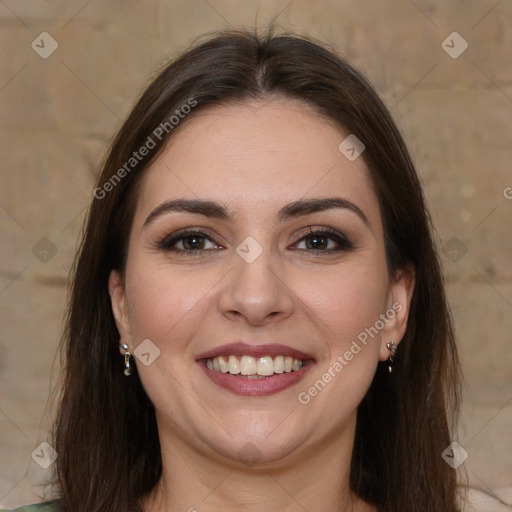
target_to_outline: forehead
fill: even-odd
[[[310,106],[298,100],[274,98],[263,100],[255,100],[212,107],[196,112],[181,125],[158,157],[147,170],[142,181],[136,216],[144,215],[163,201],[181,197],[215,199],[229,206],[240,218],[251,214],[261,220],[268,214],[276,212],[283,204],[302,198],[340,196],[356,203],[374,223],[380,224],[379,208],[366,165],[362,157],[350,162],[337,147],[349,135],[325,117],[313,111]]]

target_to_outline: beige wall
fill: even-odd
[[[512,255],[512,172],[512,3],[507,1],[413,0],[230,1],[226,0],[136,1],[94,0],[53,1],[7,0],[0,2],[0,151],[1,173],[0,202],[0,508],[38,500],[38,484],[47,474],[30,456],[34,449],[47,438],[46,427],[50,416],[46,410],[52,364],[59,337],[66,296],[65,283],[85,209],[91,199],[93,180],[108,142],[152,72],[201,34],[230,25],[265,25],[274,15],[281,26],[330,42],[374,82],[405,135],[423,181],[441,246],[450,242],[445,259],[449,295],[454,314],[468,385],[461,432],[457,440],[470,455],[464,466],[472,483],[505,496],[512,481],[511,435],[512,431]],[[470,45],[458,58],[452,58],[441,45],[454,30]],[[58,42],[58,49],[45,60],[30,46],[34,39],[43,54],[51,49],[50,39],[37,37],[45,30]],[[462,41],[449,37],[444,47],[452,53],[463,50]]]

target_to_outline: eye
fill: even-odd
[[[195,256],[199,256],[206,251],[223,249],[223,247],[215,243],[208,235],[201,231],[197,230],[188,230],[164,236],[157,244],[157,248],[164,251],[185,255]],[[303,233],[295,245],[305,244],[305,248],[298,247],[292,250],[306,251],[310,253],[330,254],[333,253],[352,250],[354,247],[352,243],[346,236],[335,230],[325,228],[319,229],[314,229],[310,227],[306,233]]]
[[[165,236],[163,239],[158,242],[157,247],[162,250],[167,251],[171,251],[195,256],[200,255],[204,251],[210,251],[212,248],[205,247],[208,242],[212,244],[214,249],[223,248],[216,244],[211,238],[201,231],[193,230],[188,230]]]
[[[306,248],[299,248],[299,250],[305,250],[309,252],[332,253],[343,251],[348,251],[354,248],[353,244],[347,237],[335,230],[324,228],[316,230],[310,227],[308,232],[302,235],[297,243],[305,242]]]

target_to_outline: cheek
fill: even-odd
[[[315,279],[301,289],[301,297],[308,305],[313,314],[323,323],[330,334],[331,344],[342,346],[366,329],[374,325],[379,316],[384,310],[387,290],[386,281],[376,267],[372,268],[348,268],[320,279]]]
[[[201,310],[199,306],[201,301],[219,278],[214,275],[209,276],[202,272],[189,271],[184,272],[162,265],[152,265],[147,262],[138,261],[134,259],[132,265],[127,270],[127,293],[132,334],[136,344],[138,339],[149,338],[158,342],[162,342],[170,337],[178,341],[174,333],[187,323],[189,317],[199,314]]]
[[[307,304],[312,316],[316,318],[323,334],[322,358],[318,361],[319,367],[314,377],[307,379],[299,391],[298,400],[300,404],[321,411],[329,410],[336,411],[338,421],[342,421],[355,411],[369,388],[377,368],[380,348],[380,330],[375,330],[376,323],[385,309],[386,281],[378,271],[353,271],[341,273],[328,279],[316,280],[314,286],[305,287],[301,292],[301,296]]]
[[[193,360],[193,341],[211,308],[208,302],[208,291],[212,289],[219,278],[218,273],[194,271],[181,271],[166,265],[152,265],[147,261],[133,259],[131,266],[127,269],[126,284],[132,340],[136,348],[143,340],[150,339],[159,349],[158,355],[148,366],[141,360],[136,360],[139,375],[143,385],[155,406],[160,413],[170,417],[184,412],[190,400],[189,393],[183,391],[183,386],[187,387],[190,366]],[[173,407],[168,407],[171,402]]]

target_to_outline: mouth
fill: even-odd
[[[303,360],[290,356],[278,355],[274,357],[269,356],[269,355],[257,358],[252,356],[244,355],[240,358],[232,354],[228,356],[222,356],[206,359],[206,366],[210,369],[219,372],[249,378],[263,378],[278,374],[293,372],[300,370],[307,362],[307,360]]]
[[[216,348],[199,355],[195,360],[204,372],[215,384],[236,394],[247,396],[264,396],[276,393],[293,385],[303,378],[306,374],[315,364],[315,359],[310,355],[293,348],[275,344],[269,345],[249,345],[245,343],[235,343]]]

